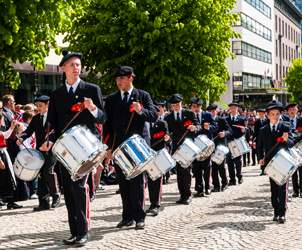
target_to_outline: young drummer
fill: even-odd
[[[259,165],[266,167],[275,154],[282,148],[287,148],[293,145],[293,142],[291,138],[289,138],[289,127],[284,122],[280,120],[281,112],[283,109],[282,104],[276,101],[271,101],[267,106],[266,110],[269,123],[260,129],[259,134],[259,139],[257,142],[257,154],[259,161]],[[270,177],[271,195],[271,199],[272,205],[274,209],[274,214],[273,221],[277,221],[279,223],[285,223],[286,201],[287,197],[288,183],[283,184],[285,185],[280,186]]]

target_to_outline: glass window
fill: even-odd
[[[244,0],[260,12],[269,18],[271,18],[271,8],[266,4],[264,2],[260,0]]]

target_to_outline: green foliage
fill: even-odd
[[[0,7],[1,11],[0,18],[0,61],[1,65],[9,65],[18,61],[22,63],[29,60],[37,69],[42,69],[44,66],[44,59],[48,54],[51,47],[56,48],[55,36],[59,33],[68,30],[71,24],[72,19],[77,15],[80,16],[87,0],[81,1],[81,5],[75,0],[0,0]],[[13,69],[10,67],[0,67],[0,75],[8,74]],[[18,81],[12,83],[15,87],[18,82]]]
[[[210,101],[218,100],[225,89],[225,83],[228,77],[228,73],[225,64],[225,59],[231,56],[229,39],[236,36],[231,27],[237,17],[229,12],[234,6],[235,0],[122,0],[118,1],[100,0],[92,0],[84,15],[75,20],[67,38],[72,50],[82,51],[85,56],[84,63],[94,76],[99,72],[102,77],[94,79],[101,84],[103,89],[108,93],[115,89],[112,74],[112,69],[119,65],[130,65],[134,67],[137,77],[135,86],[148,90],[157,98],[165,97],[175,92],[183,93],[186,98],[196,95],[207,99],[207,90],[210,90]]]
[[[4,61],[0,61],[0,84],[3,83],[7,84],[9,86],[13,89],[17,89],[21,82],[21,80],[19,72],[16,72],[12,66],[12,63],[11,63],[7,61],[3,60]]]
[[[285,80],[286,83],[288,87],[288,91],[292,94],[292,100],[301,104],[302,96],[302,59],[300,58],[294,60],[292,66],[289,67],[289,71]]]

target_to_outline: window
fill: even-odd
[[[285,56],[284,49],[284,43],[282,43],[282,57],[284,60],[284,54]]]
[[[277,15],[275,15],[275,29],[276,33],[278,30],[277,27],[278,29],[278,24]]]
[[[242,55],[248,57],[270,64],[272,63],[272,54],[269,52],[254,46],[245,42],[239,41],[233,41],[232,46],[232,50],[234,54],[238,55]]]
[[[284,36],[284,21],[282,19],[282,36]]]
[[[276,80],[278,80],[278,71],[279,67],[277,63],[276,65]]]
[[[285,59],[287,60],[288,50],[288,48],[286,44],[285,46],[285,55],[286,55]]]
[[[287,39],[287,23],[285,23],[285,36]]]
[[[260,12],[269,18],[271,18],[271,8],[266,4],[264,2],[260,0],[244,0]]]
[[[249,30],[249,31],[253,32],[267,40],[271,41],[272,39],[272,31],[268,28],[250,17],[247,15],[243,13],[241,13],[241,26]]]
[[[242,73],[242,83],[243,89],[255,89],[266,88],[270,88],[271,86],[271,77],[265,77],[260,75],[256,75],[248,73]]]
[[[278,40],[275,40],[275,47],[276,57],[278,57]]]

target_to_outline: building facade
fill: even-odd
[[[236,101],[248,107],[261,106],[274,98],[278,99],[284,103],[287,101],[287,91],[283,80],[293,59],[299,56],[300,40],[300,29],[298,24],[301,19],[301,14],[297,8],[288,0],[238,0],[233,12],[240,14],[240,19],[233,28],[240,36],[240,38],[232,39],[231,43],[232,51],[235,55],[235,59],[227,59],[227,65],[230,76],[228,83],[227,81],[228,90],[223,97],[224,102]],[[279,28],[279,18],[281,26]]]

